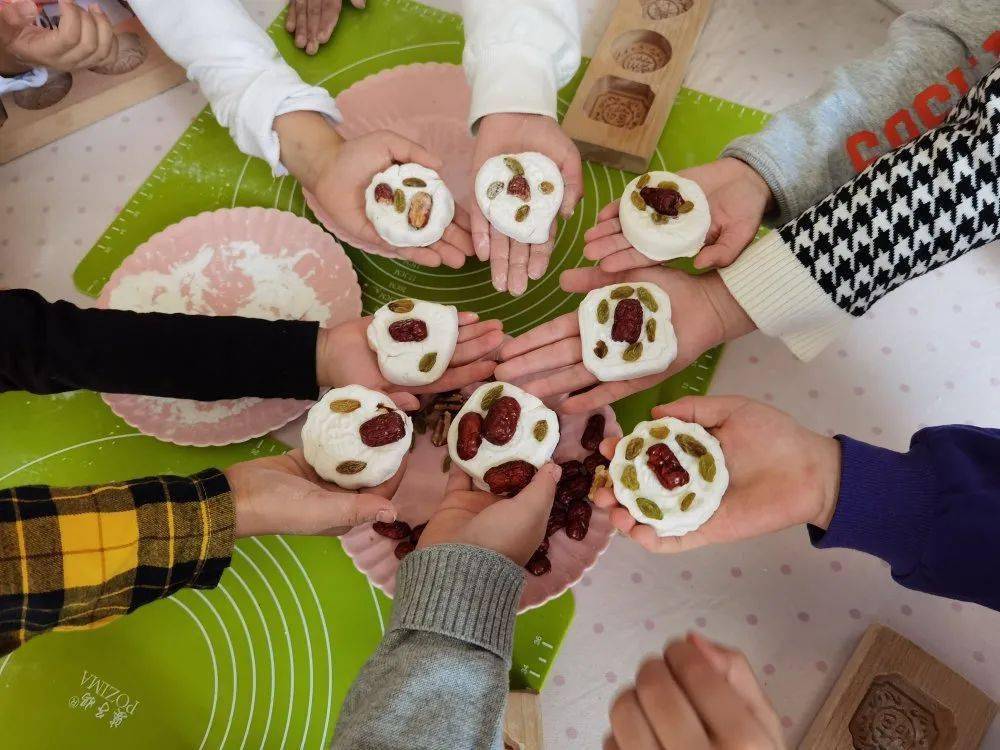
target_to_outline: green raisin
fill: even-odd
[[[552,182],[546,181],[542,181],[539,185],[540,191],[544,194],[551,194],[554,190],[554,186]]]
[[[644,173],[639,179],[636,184],[636,188],[640,189],[644,187],[650,182],[651,176],[649,173]]]
[[[658,426],[656,427],[650,428],[649,432],[650,436],[656,439],[661,440],[665,440],[668,436],[670,432],[669,428],[665,426]]]
[[[620,480],[623,486],[632,491],[637,491],[639,488],[639,484],[636,469],[633,464],[628,464],[623,470],[621,474]]]
[[[350,475],[357,474],[363,471],[366,467],[366,462],[354,460],[350,460],[339,463],[336,467],[336,471],[341,474]]]
[[[549,426],[546,420],[543,419],[536,422],[533,428],[533,437],[539,442],[543,442],[548,433]]]
[[[406,313],[411,312],[414,308],[414,302],[410,299],[400,299],[389,303],[388,306],[389,310],[395,313]]]
[[[397,213],[404,213],[406,206],[406,198],[404,192],[400,189],[396,189],[394,192],[394,207]]]
[[[425,355],[419,360],[418,368],[421,373],[427,373],[431,371],[435,365],[437,358],[437,352],[431,352]]]
[[[684,214],[688,213],[693,210],[694,206],[693,202],[687,200],[678,205],[678,214]]]
[[[626,285],[615,288],[609,295],[611,299],[618,300],[630,297],[635,291],[633,287]]]
[[[608,354],[608,350],[607,344],[603,340],[599,340],[595,346],[593,351],[598,358],[602,359]]]
[[[696,496],[694,492],[689,492],[684,496],[680,502],[680,510],[683,512],[689,510],[694,501]]]
[[[643,305],[652,312],[658,312],[658,304],[652,294],[644,287],[638,287],[636,292],[638,298]]]
[[[651,343],[655,341],[656,331],[656,327],[657,323],[655,318],[650,318],[646,323],[645,328],[648,341]]]
[[[660,214],[656,212],[652,212],[650,216],[653,223],[659,225],[666,224],[670,221],[671,217],[665,214]]]
[[[425,187],[427,186],[425,181],[419,178],[415,177],[409,177],[402,180],[402,185],[409,187]]]
[[[331,402],[329,406],[331,411],[344,414],[352,412],[360,408],[360,402],[355,399],[340,399]]]
[[[515,221],[519,222],[523,222],[529,214],[530,210],[530,205],[524,204],[517,209],[514,215]]]
[[[608,301],[606,299],[602,299],[598,305],[596,311],[596,316],[598,324],[603,324],[608,321],[610,314],[610,309]]]
[[[504,164],[516,175],[524,175],[524,169],[521,163],[516,158],[509,156],[505,156],[503,159]]]
[[[641,341],[639,341],[632,344],[625,349],[622,354],[622,360],[629,362],[635,362],[641,357],[643,349],[643,345]]]
[[[630,440],[627,444],[624,455],[627,460],[634,460],[640,453],[644,445],[644,441],[642,437],[637,437]]]
[[[486,412],[503,393],[504,386],[503,384],[499,384],[489,389],[484,395],[481,401],[481,409]]]
[[[637,210],[641,211],[645,211],[646,207],[647,207],[645,202],[639,192],[634,190],[630,195],[630,199],[633,205]]]
[[[491,200],[497,197],[497,196],[501,191],[504,187],[504,183],[500,181],[495,181],[489,185],[486,192],[487,198]]]
[[[638,497],[635,501],[639,509],[645,516],[654,520],[663,520],[663,513],[660,507],[652,501],[646,498]]]
[[[711,482],[715,480],[717,468],[714,458],[709,452],[699,457],[699,472],[702,478],[707,482]]]
[[[699,458],[707,453],[707,450],[703,444],[692,436],[685,434],[678,434],[676,440],[678,444],[684,452],[696,458]]]

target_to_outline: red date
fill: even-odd
[[[551,569],[551,563],[548,557],[544,554],[540,554],[536,551],[524,566],[528,572],[537,577],[549,573]]]
[[[547,525],[545,537],[550,537],[565,526],[567,521],[567,514],[566,510],[555,505],[551,510]]]
[[[578,541],[584,540],[589,530],[589,522],[578,521],[576,522],[569,522],[566,527],[566,535],[571,539]]]
[[[548,537],[544,537],[536,550],[535,554],[540,554],[547,555],[550,547],[550,541]]]
[[[614,341],[620,342],[635,343],[641,337],[644,316],[640,300],[633,298],[620,300],[615,307],[614,318],[611,337]]]
[[[522,460],[514,460],[491,468],[484,474],[484,480],[493,494],[502,497],[512,497],[526,487],[530,482],[537,470],[532,464]]]
[[[676,190],[669,188],[659,188],[646,186],[640,190],[640,195],[647,205],[659,214],[674,217],[678,216],[680,206],[684,201],[682,195]]]
[[[486,440],[495,445],[504,445],[514,436],[520,416],[521,407],[518,401],[512,397],[502,396],[495,401],[489,408],[484,421],[483,431]]]
[[[608,467],[610,465],[610,461],[597,451],[587,456],[584,460],[583,464],[586,470],[592,477],[598,466]]]
[[[556,489],[555,499],[555,503],[559,505],[568,505],[574,501],[579,500],[587,496],[592,482],[591,478],[585,473],[580,473],[569,478],[561,477]]]
[[[406,433],[405,424],[401,415],[396,411],[387,411],[366,421],[360,426],[359,431],[362,442],[369,447],[378,447],[388,445],[402,439]]]
[[[605,429],[605,416],[601,413],[590,415],[581,438],[581,443],[582,447],[589,451],[597,451],[600,443],[603,438]]]
[[[405,522],[398,520],[390,523],[374,522],[372,527],[375,532],[383,536],[393,540],[400,540],[407,539],[412,532],[411,527]]]
[[[476,412],[467,412],[459,422],[457,435],[456,448],[458,457],[463,460],[469,460],[475,457],[482,442],[483,420],[482,416]]]
[[[408,540],[399,543],[394,550],[395,555],[398,560],[402,560],[409,554],[415,550],[415,544]]]
[[[422,320],[411,318],[399,320],[394,322],[388,326],[388,332],[391,338],[398,342],[417,342],[425,340],[428,334],[427,324]]]
[[[515,175],[508,183],[506,191],[508,194],[516,197],[526,202],[530,200],[530,186],[526,178],[522,175]]]
[[[409,540],[413,545],[417,545],[422,534],[427,524],[423,523],[413,528],[409,536]]]
[[[374,197],[377,203],[390,205],[394,203],[394,192],[390,185],[386,183],[378,183],[374,190]]]
[[[656,443],[646,451],[647,459],[647,465],[657,478],[661,485],[666,489],[671,490],[686,484],[690,481],[689,473],[684,469],[671,449],[665,443]]]

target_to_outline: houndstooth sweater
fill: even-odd
[[[890,153],[881,156],[857,176],[806,211],[747,248],[735,263],[719,272],[730,291],[762,331],[781,338],[799,358],[807,360],[819,353],[852,317],[864,314],[875,302],[906,281],[929,272],[1000,236],[1000,68],[999,64],[960,100],[940,125]]]

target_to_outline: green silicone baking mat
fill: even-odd
[[[98,630],[40,637],[0,662],[0,746],[26,749],[60,747],[233,748],[326,747],[345,692],[362,664],[379,642],[392,605],[356,571],[335,540],[267,537],[241,541],[218,590],[185,591]],[[142,436],[115,417],[93,393],[78,393],[58,398],[0,394],[0,487],[36,482],[71,484],[106,481],[153,473],[186,473],[284,450],[267,438],[225,448],[183,448]],[[77,268],[74,277],[78,288],[95,297],[119,263],[149,236],[184,217],[215,208],[242,205],[276,206],[312,218],[294,181],[273,179],[265,163],[244,158],[206,110],[195,120]],[[270,30],[283,54],[308,82],[321,82],[334,94],[378,70],[419,61],[461,62],[461,20],[407,0],[380,0],[361,13],[346,9],[333,41],[313,59],[293,49],[278,18]],[[559,290],[554,272],[517,299],[491,291],[487,266],[471,261],[464,270],[428,269],[347,249],[363,285],[366,312],[396,296],[425,296],[432,283],[437,299],[501,319],[514,334],[575,307],[575,299]],[[674,170],[711,160],[731,138],[761,128],[765,114],[682,88],[651,166]],[[570,593],[518,619],[511,685],[541,688],[573,614]],[[561,228],[553,268],[582,266],[583,233],[604,204],[618,196],[631,175],[590,163],[585,165],[586,197],[578,212]],[[647,415],[649,406],[688,393],[705,393],[720,352],[715,350],[663,385],[615,405],[625,429]],[[581,75],[560,93],[560,109],[567,107]]]

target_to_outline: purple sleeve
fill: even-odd
[[[809,526],[810,539],[817,548],[844,547],[866,552],[889,562],[894,580],[907,587],[932,594],[971,601],[1000,611],[1000,590],[994,573],[1000,568],[1000,430],[957,425],[928,428],[913,435],[909,452],[899,453],[838,436],[843,452],[838,504],[827,531]]]

